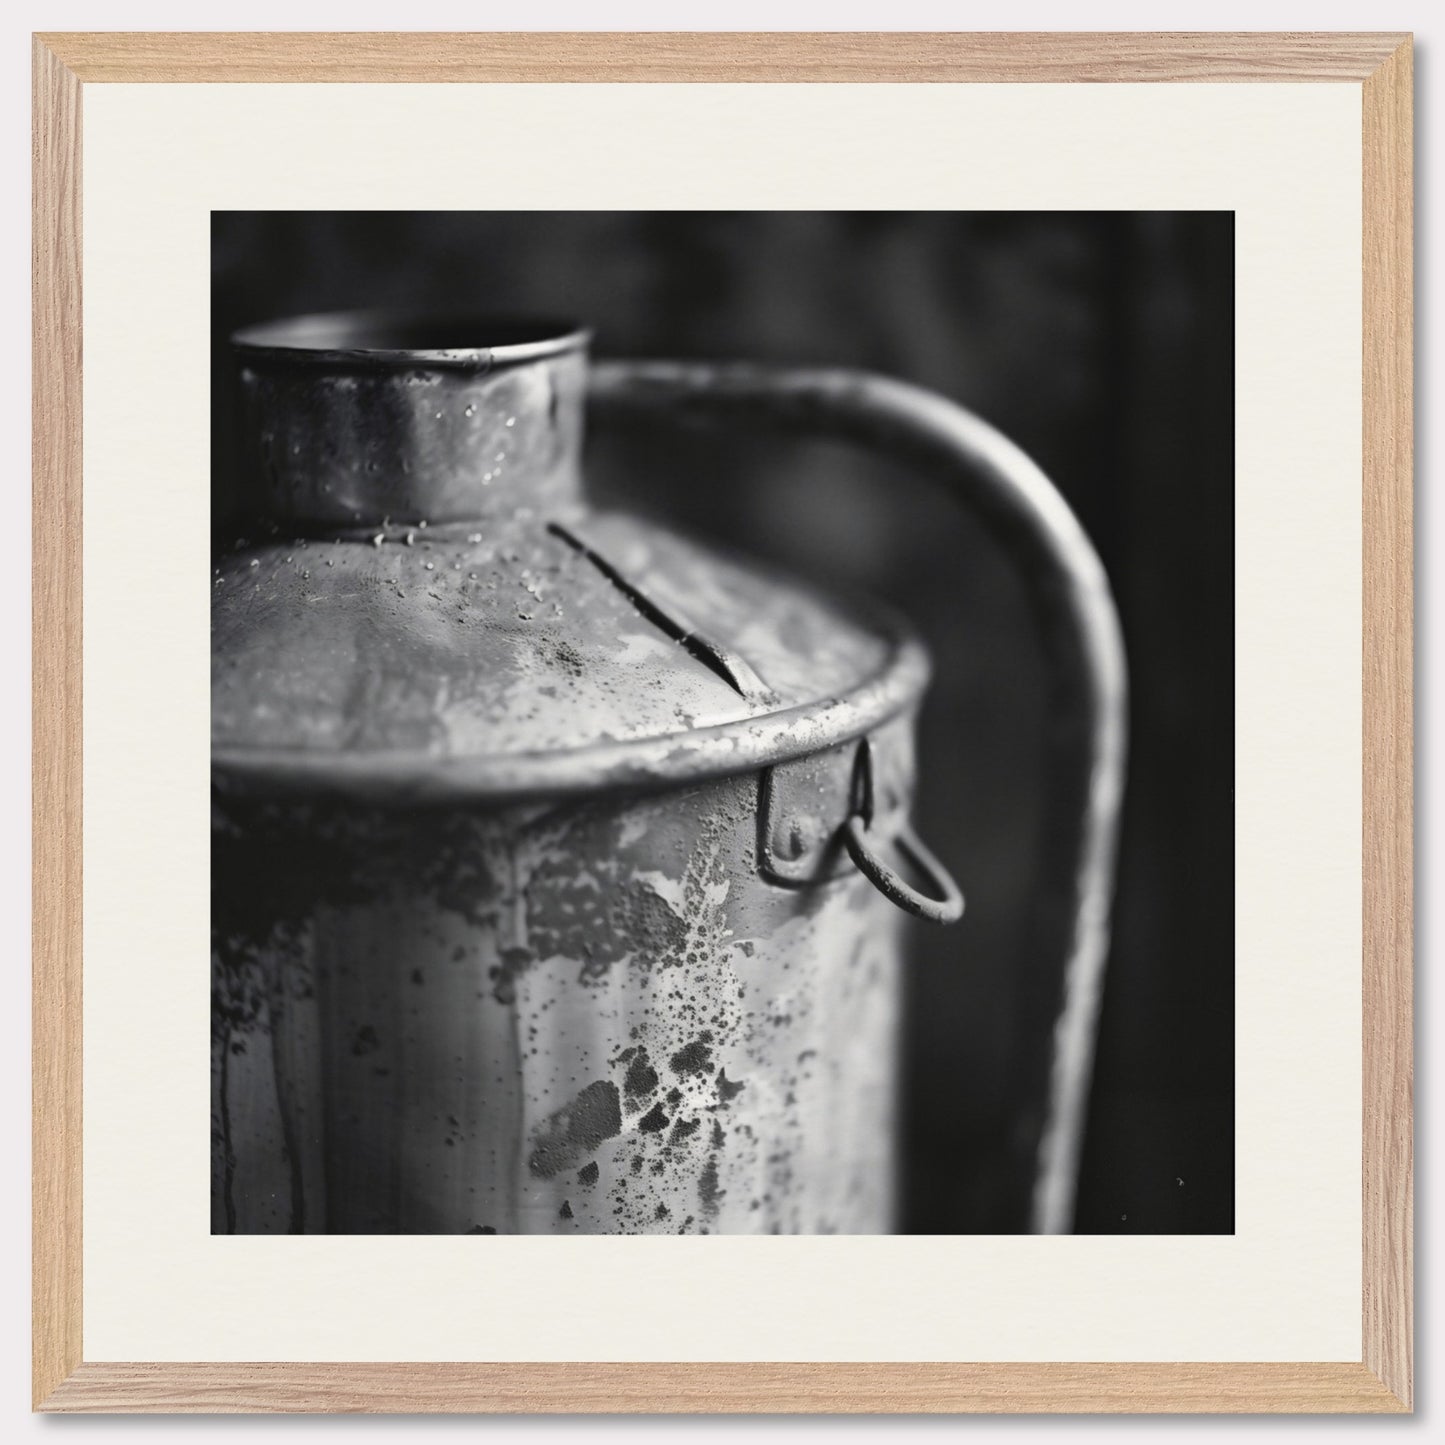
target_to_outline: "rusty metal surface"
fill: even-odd
[[[1043,1134],[1034,1203],[1034,1228],[1044,1232],[1065,1232],[1070,1226],[1109,930],[1118,826],[1125,777],[1127,676],[1121,632],[1106,576],[1094,548],[1061,495],[1028,456],[989,424],[941,396],[895,380],[858,371],[659,361],[602,363],[592,371],[591,393],[603,411],[661,414],[716,424],[762,424],[848,440],[911,463],[940,482],[987,526],[1018,569],[1038,619],[1055,689],[1050,742],[1052,806],[1038,888],[1036,947],[1065,959],[1064,994],[1057,1019],[1048,1123]]]
[[[530,506],[551,511],[575,501],[577,464],[582,438],[588,333],[559,323],[438,320],[375,312],[303,317],[246,328],[235,336],[242,408],[247,512],[285,527],[354,528],[387,520],[401,526],[511,515],[518,502],[510,478],[524,478]],[[464,344],[484,336],[494,345]]]
[[[643,798],[606,797],[516,808],[412,811],[244,800],[217,810],[213,1039],[213,1228],[219,1232],[716,1233],[884,1233],[891,1227],[899,938],[903,917],[856,872],[810,888],[777,888],[757,870],[758,776],[751,774]],[[899,827],[912,792],[912,717],[902,716],[876,736],[894,807],[879,826]],[[853,749],[841,745],[829,766],[846,777]]]
[[[882,1231],[889,1224],[893,1029],[900,906],[944,921],[958,896],[919,847],[931,904],[872,851],[907,841],[912,715],[927,675],[924,655],[905,629],[698,548],[636,519],[587,513],[577,482],[579,427],[562,416],[553,370],[582,363],[572,340],[498,370],[493,360],[410,349],[355,359],[326,350],[270,389],[254,381],[277,358],[256,353],[248,384],[262,444],[259,503],[299,535],[233,551],[216,570],[213,739],[216,821],[213,1053],[216,1228],[246,1231]],[[1043,886],[1068,895],[1070,964],[1038,1207],[1042,1228],[1065,1224],[1107,919],[1114,822],[1122,776],[1122,656],[1102,571],[1063,501],[1017,449],[958,407],[916,389],[857,374],[640,363],[599,368],[592,392],[599,404],[778,422],[876,445],[939,472],[996,525],[1026,569],[1059,670],[1059,761],[1087,795],[1058,819],[1070,871]],[[414,407],[432,374],[465,387],[520,378],[456,447]],[[864,736],[878,752],[881,801],[865,814],[831,796]],[[474,442],[497,424],[536,441],[478,475]],[[842,868],[852,820],[867,823],[867,868]],[[400,450],[371,467],[367,428],[398,432]]]
[[[630,518],[588,512],[578,478],[580,337],[528,343],[519,354],[421,348],[420,334],[365,318],[317,319],[251,332],[241,351],[263,542],[238,544],[216,567],[213,591],[213,1229],[224,1232],[884,1232],[890,1227],[899,913],[845,857],[857,736],[869,731],[879,746],[883,832],[901,831],[912,789],[912,712],[927,676],[922,648],[901,627]],[[791,887],[766,869],[776,828]]]
[[[630,517],[589,512],[578,471],[585,333],[475,351],[386,349],[430,334],[422,325],[344,317],[304,319],[243,332],[241,383],[255,446],[252,538],[218,559],[212,585],[212,756],[214,784],[224,792],[345,796],[397,803],[497,800],[614,787],[660,786],[751,769],[861,734],[914,703],[926,680],[926,659],[906,627],[867,604],[831,598]],[[341,350],[338,341],[372,341],[380,350]]]
[[[834,602],[721,558],[634,518],[592,516],[587,531],[632,564],[658,599],[685,598],[690,616],[706,615],[708,634],[766,683],[766,694],[740,692],[661,627],[571,545],[539,526],[456,533],[427,528],[395,542],[296,539],[233,551],[218,562],[213,590],[212,775],[229,791],[324,791],[398,800],[500,797],[672,782],[747,769],[857,735],[912,703],[927,679],[921,647],[885,615]]]

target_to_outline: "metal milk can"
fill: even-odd
[[[941,475],[994,522],[1030,572],[1058,664],[1066,760],[1082,784],[1061,892],[1071,919],[1051,1122],[1040,1170],[1039,1227],[1064,1227],[1106,926],[1113,828],[1122,768],[1122,660],[1104,576],[1070,513],[1030,462],[969,413],[917,388],[858,373],[659,363],[587,364],[587,334],[566,326],[445,322],[354,314],[270,323],[237,334],[250,533],[216,565],[213,581],[213,795],[212,1230],[225,1233],[877,1233],[892,1227],[895,1044],[902,924],[908,914],[947,923],[963,913],[959,889],[910,829],[914,719],[928,676],[926,653],[906,625],[861,598],[826,595],[640,520],[589,508],[579,468],[586,405],[827,432],[898,453]]]

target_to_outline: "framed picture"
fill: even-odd
[[[44,35],[34,39],[34,1407],[47,1411],[587,1412],[1406,1411],[1412,1407],[1412,66],[1408,35],[472,34]]]

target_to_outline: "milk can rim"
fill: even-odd
[[[543,753],[441,757],[414,752],[346,753],[323,750],[212,746],[212,786],[220,795],[295,800],[346,799],[360,805],[404,807],[500,803],[545,798],[562,798],[620,790],[655,791],[746,773],[818,752],[863,735],[919,705],[932,671],[926,647],[890,610],[873,604],[875,619],[892,645],[880,668],[848,691],[751,717],[697,729]]]
[[[446,369],[482,373],[585,351],[592,340],[592,331],[568,319],[512,313],[444,313],[402,308],[377,308],[284,316],[243,326],[230,334],[230,343],[240,361],[302,366],[338,366],[382,370]],[[401,338],[428,335],[498,337],[497,341],[463,345],[399,344]]]

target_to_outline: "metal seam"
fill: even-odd
[[[667,611],[579,534],[558,522],[549,522],[546,529],[583,556],[636,607],[640,615],[678,642],[748,702],[763,703],[772,700],[772,692],[746,661],[708,636],[676,613]]]

